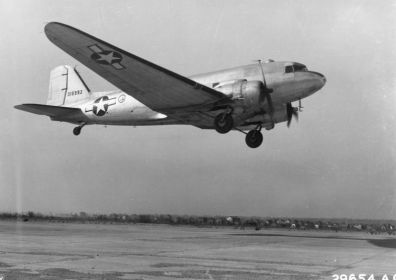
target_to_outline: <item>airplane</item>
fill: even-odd
[[[74,66],[62,65],[55,68],[50,72],[49,94],[46,104],[23,104],[15,106],[16,109],[47,116],[54,121],[68,122],[77,125],[73,130],[73,135],[79,135],[83,126],[93,124],[135,126],[162,125],[191,125],[203,129],[213,129],[222,134],[235,130],[245,134],[245,142],[251,148],[258,148],[263,142],[262,128],[269,130],[274,128],[276,123],[287,122],[288,127],[293,117],[298,118],[298,112],[302,109],[301,100],[320,90],[326,83],[326,77],[319,72],[309,71],[304,64],[289,61],[259,60],[253,64],[187,77],[178,74],[119,48],[80,30],[62,23],[50,22],[44,28],[46,35],[51,42],[90,69],[114,85],[116,90],[105,92],[92,92]],[[299,107],[293,107],[292,102],[299,102]]]

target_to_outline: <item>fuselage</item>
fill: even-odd
[[[308,71],[304,64],[292,62],[271,61],[266,63],[258,63],[188,77],[196,82],[215,89],[219,88],[223,85],[241,80],[252,81],[264,81],[263,74],[264,74],[266,86],[272,90],[271,95],[272,100],[275,106],[279,106],[302,99],[314,93],[323,87],[326,81],[325,77],[318,72]],[[119,90],[114,91],[91,93],[90,99],[72,106],[80,108],[87,118],[86,124],[130,125],[134,126],[147,125],[181,124],[182,122],[168,117],[165,115],[154,111],[129,95]],[[279,122],[284,120],[280,118]]]

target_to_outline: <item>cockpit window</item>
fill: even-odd
[[[293,65],[294,71],[298,72],[296,71],[307,71],[307,67],[305,65],[299,64],[295,64]]]
[[[287,65],[285,68],[285,73],[290,73],[294,72],[293,67],[292,65]]]

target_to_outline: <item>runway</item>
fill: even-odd
[[[205,228],[159,225],[62,224],[56,223],[18,222],[0,221],[0,275],[7,279],[175,279],[333,279],[332,274],[373,274],[378,280],[386,273],[390,279],[396,272],[396,240],[389,235],[379,235],[373,236],[366,233],[323,232],[307,231],[271,230],[255,231],[251,229],[242,230],[229,228]]]

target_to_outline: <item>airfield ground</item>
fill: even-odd
[[[396,239],[392,236],[361,233],[272,230],[255,231],[251,229],[242,230],[227,228],[203,228],[162,225],[124,225],[78,224],[31,223],[0,221],[0,274],[5,280],[16,279],[187,279],[333,279],[332,274],[373,274],[376,279],[381,279],[385,273],[391,280],[396,271]]]

